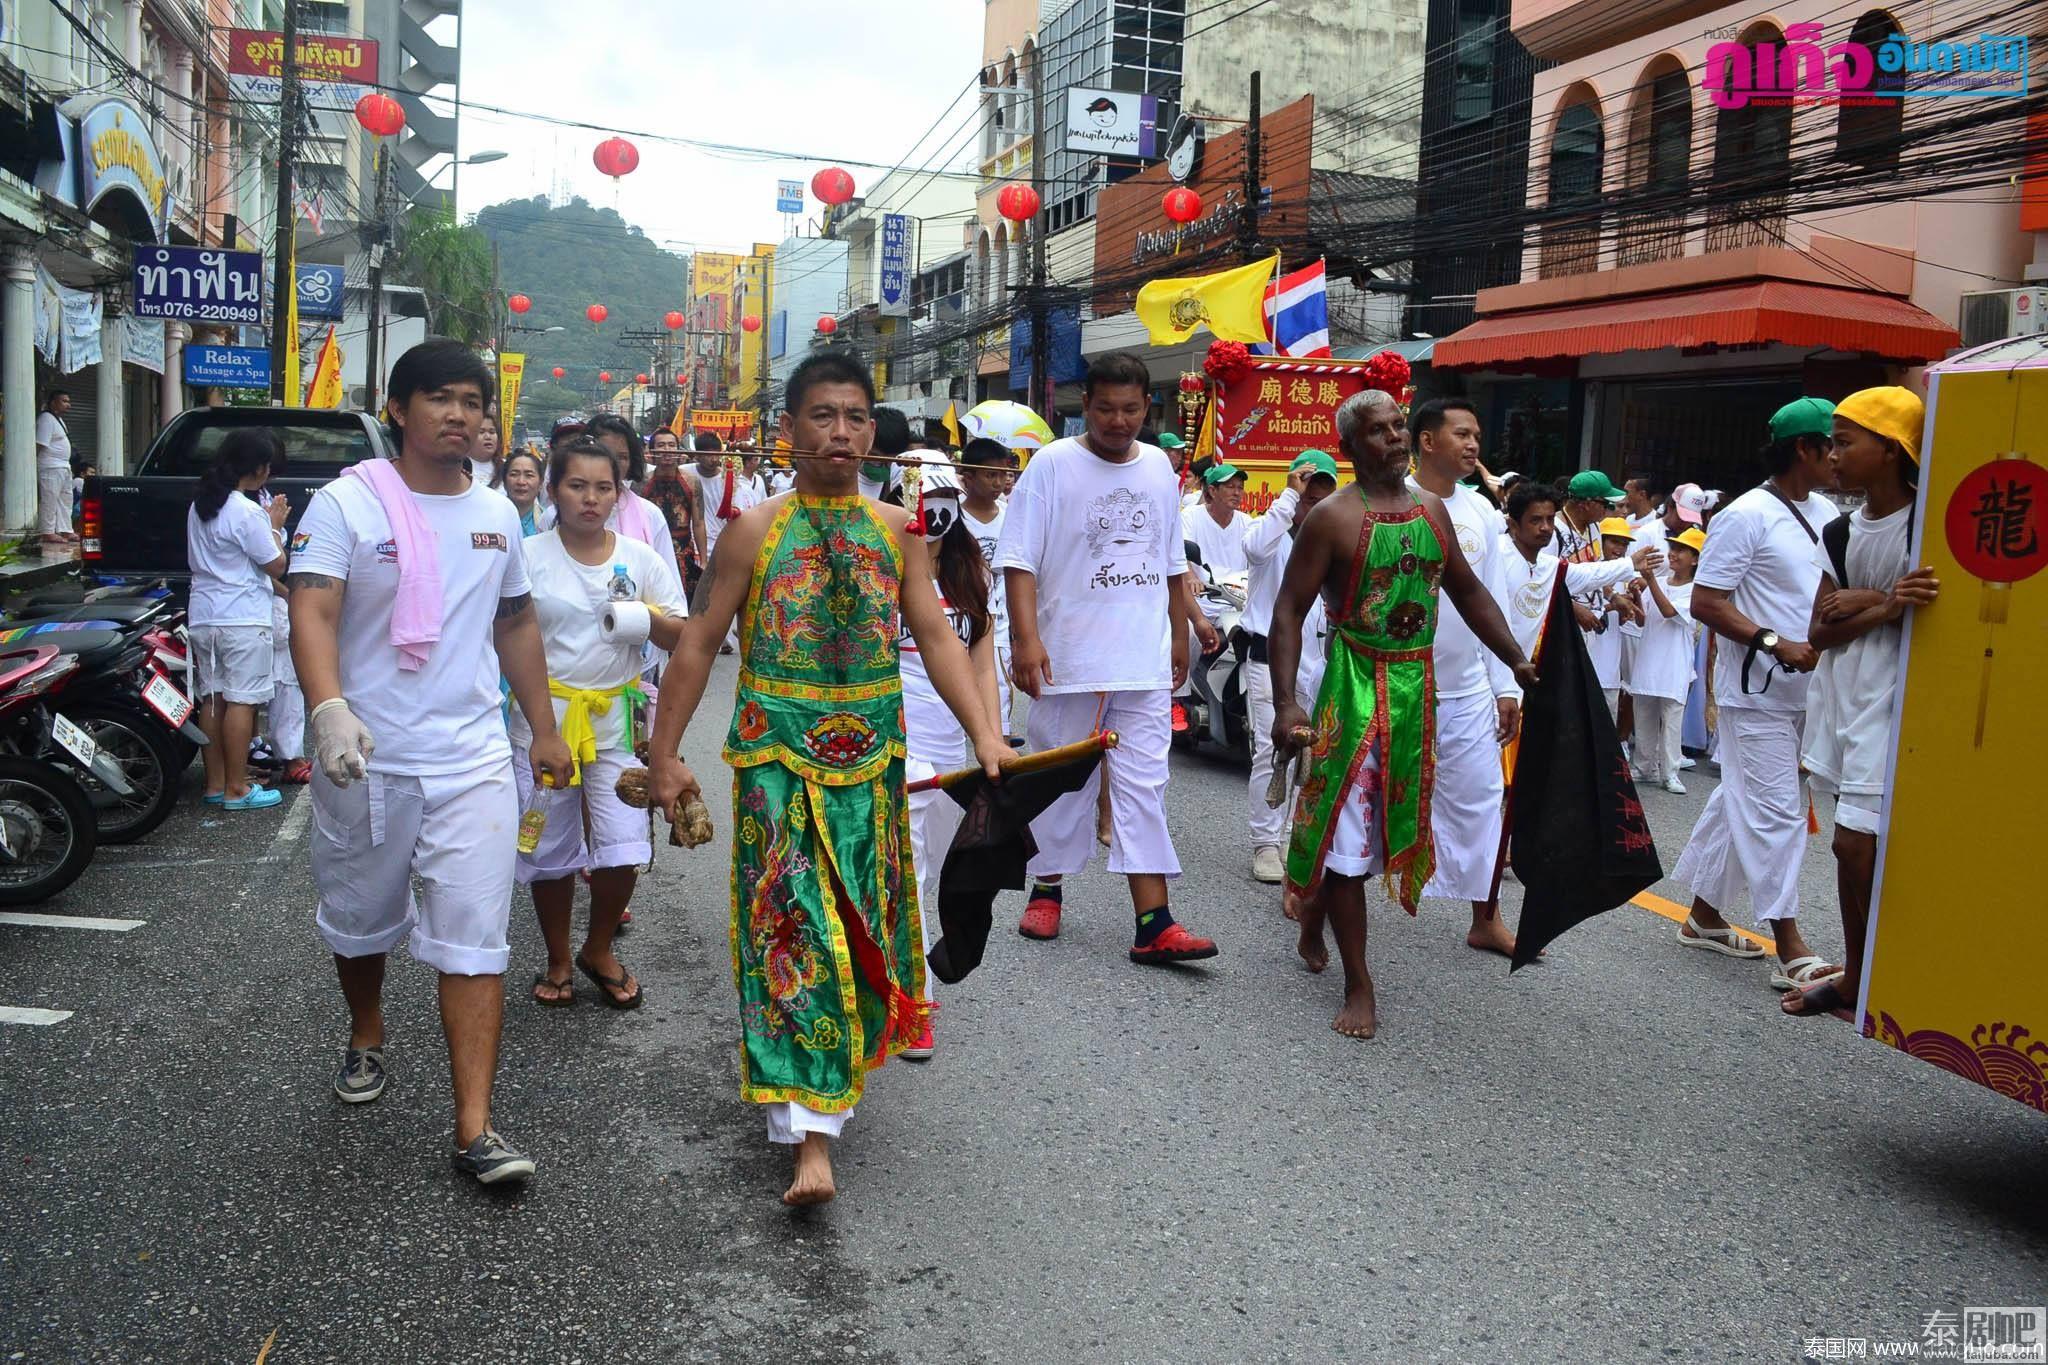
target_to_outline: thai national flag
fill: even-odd
[[[1253,345],[1254,353],[1313,358],[1331,356],[1328,319],[1325,269],[1322,259],[1312,265],[1277,279],[1267,289],[1265,303],[1268,331],[1272,342]]]

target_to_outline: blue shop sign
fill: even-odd
[[[343,309],[345,294],[343,267],[337,265],[299,264],[296,268],[299,316],[304,320],[340,320],[344,317]]]
[[[188,344],[184,347],[184,379],[187,384],[197,387],[247,388],[268,390],[271,382],[270,352],[265,348]]]
[[[212,248],[144,245],[134,249],[134,315],[185,321],[258,324],[262,323],[263,259],[260,253],[229,251]]]

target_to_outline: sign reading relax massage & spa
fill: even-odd
[[[267,400],[271,371],[269,351],[265,348],[188,344],[184,348],[184,382],[195,387],[244,388],[264,391]]]
[[[189,321],[258,324],[262,323],[263,259],[259,253],[228,251],[212,248],[144,245],[135,247],[132,312],[137,316]]]

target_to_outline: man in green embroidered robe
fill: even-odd
[[[856,479],[873,437],[874,390],[865,368],[830,351],[803,361],[788,380],[780,433],[799,453],[794,490],[748,509],[722,531],[714,555],[709,596],[664,675],[651,744],[650,790],[657,810],[698,789],[677,751],[730,625],[739,620],[740,678],[723,756],[734,769],[732,948],[740,1004],[742,1097],[764,1106],[771,1140],[795,1147],[795,1173],[785,1203],[823,1203],[836,1193],[827,1149],[860,1098],[866,1074],[917,1041],[925,1025],[923,940],[908,830],[897,618],[918,643],[934,687],[959,719],[987,773],[1012,755],[974,680],[969,659],[938,600],[927,548],[904,510],[862,497]]]
[[[1357,480],[1316,506],[1297,534],[1275,607],[1268,643],[1275,707],[1274,744],[1283,758],[1304,747],[1299,731],[1308,734],[1305,775],[1286,863],[1288,892],[1302,899],[1300,953],[1314,972],[1328,965],[1322,922],[1332,925],[1345,973],[1345,1002],[1332,1027],[1349,1036],[1369,1038],[1377,1031],[1376,1000],[1365,962],[1365,877],[1384,871],[1390,895],[1412,913],[1434,865],[1429,816],[1435,765],[1433,643],[1440,586],[1483,645],[1512,667],[1524,690],[1536,679],[1491,595],[1466,562],[1443,504],[1432,494],[1406,486],[1409,458],[1403,414],[1392,396],[1370,389],[1348,399],[1335,413],[1338,438]],[[1295,698],[1302,619],[1320,592],[1331,622],[1327,663],[1311,717]]]

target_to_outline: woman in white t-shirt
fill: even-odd
[[[1672,573],[1668,581],[1653,571],[1642,575],[1647,591],[1646,618],[1635,646],[1628,689],[1634,698],[1635,752],[1637,776],[1677,795],[1686,793],[1679,776],[1684,710],[1694,674],[1696,625],[1690,611],[1692,581],[1706,537],[1695,527],[1679,535],[1668,538],[1665,548]]]
[[[189,621],[198,705],[195,719],[206,735],[204,802],[238,811],[278,805],[281,794],[248,781],[247,763],[256,707],[273,700],[273,600],[287,563],[279,532],[290,508],[284,498],[273,499],[268,513],[248,496],[267,483],[273,465],[283,463],[283,446],[274,428],[252,426],[228,434],[213,465],[202,476],[188,517]]]
[[[485,415],[469,459],[470,473],[477,484],[488,487],[498,487],[501,464],[501,436],[496,417]]]
[[[517,855],[516,879],[530,886],[548,954],[547,970],[535,979],[532,998],[542,1006],[559,1007],[573,1003],[572,965],[597,984],[602,1002],[615,1009],[636,1009],[643,1000],[639,985],[614,954],[613,939],[637,881],[637,865],[652,856],[647,813],[624,805],[614,790],[622,772],[644,766],[634,752],[649,701],[639,682],[645,638],[666,649],[677,645],[687,612],[672,558],[607,528],[620,492],[612,454],[596,441],[579,437],[551,458],[548,481],[559,524],[525,542],[527,571],[543,637],[557,722],[578,763],[577,780],[569,790],[539,793],[546,820],[536,851]],[[532,732],[515,708],[510,724],[522,808],[531,808],[536,796],[526,752]],[[571,956],[569,929],[577,876],[588,871],[592,898],[589,929],[580,951]],[[646,606],[651,618],[646,637],[604,628],[606,613],[620,603]]]

